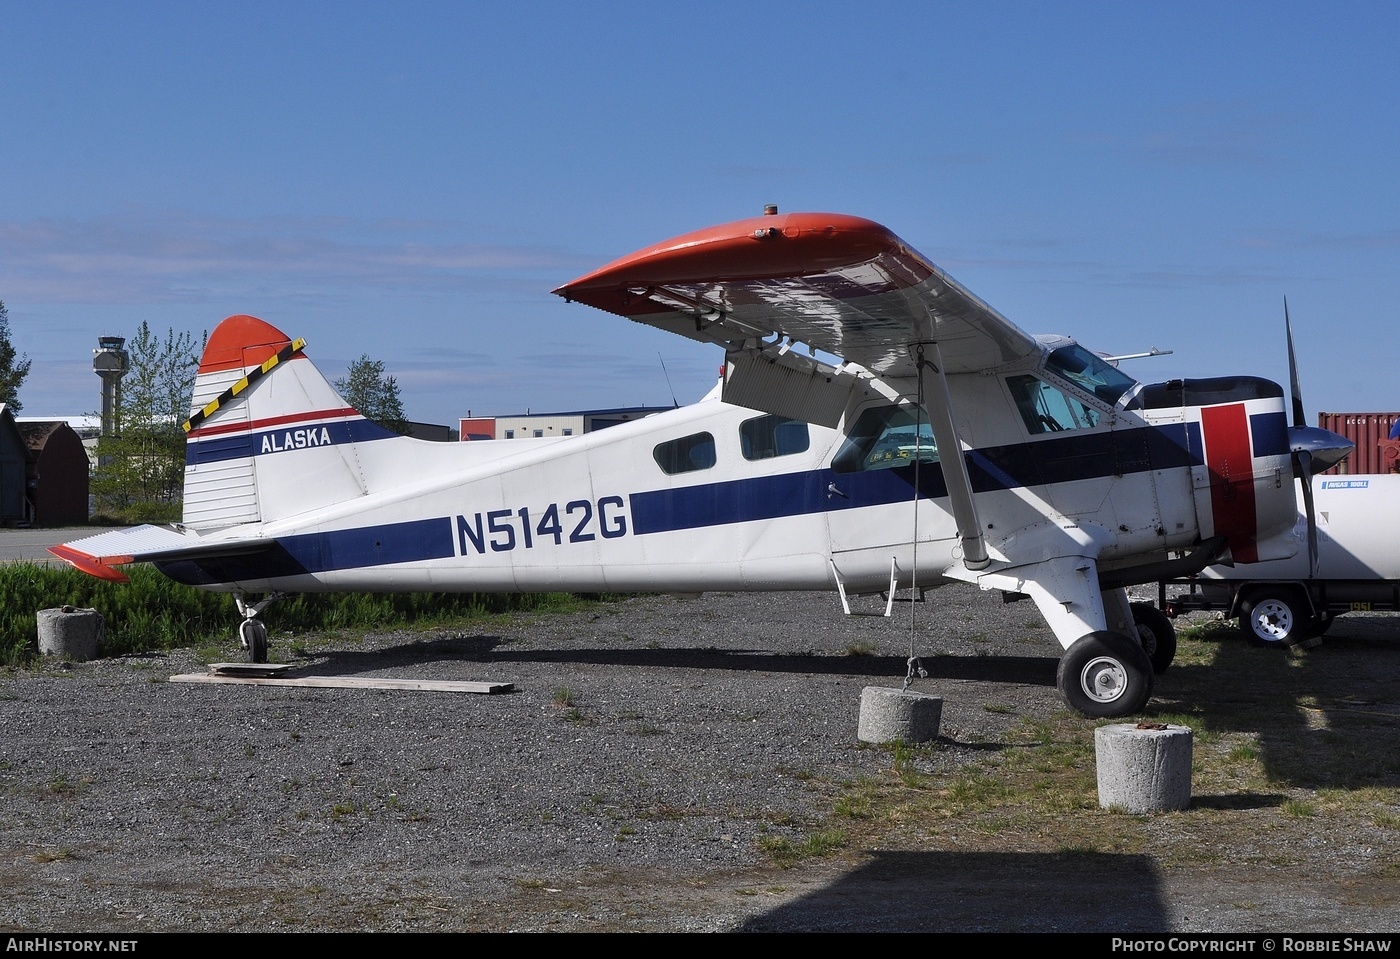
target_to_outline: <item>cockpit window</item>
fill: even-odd
[[[1092,393],[1107,404],[1113,405],[1127,392],[1136,385],[1136,381],[1091,352],[1076,344],[1051,351],[1047,360],[1047,369]]]
[[[868,410],[861,414],[832,463],[832,470],[838,474],[909,466],[916,461],[929,463],[938,461],[937,448],[930,425],[924,416],[916,416],[914,408],[890,406]]]
[[[1101,417],[1100,411],[1031,374],[1007,377],[1007,383],[1015,403],[1029,432],[1033,434],[1090,428],[1097,425]]]

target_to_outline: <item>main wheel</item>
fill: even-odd
[[[1153,687],[1153,665],[1146,652],[1136,641],[1119,633],[1100,631],[1085,635],[1070,646],[1061,659],[1057,673],[1057,685],[1067,705],[1081,714],[1093,718],[1116,718],[1140,712],[1150,698]]]
[[[1150,659],[1154,673],[1161,674],[1167,669],[1173,660],[1177,649],[1177,639],[1174,627],[1168,617],[1155,606],[1149,603],[1131,603],[1130,607],[1142,647]]]
[[[1298,590],[1286,588],[1267,588],[1253,591],[1245,597],[1240,607],[1239,624],[1243,636],[1253,645],[1262,647],[1285,648],[1296,645],[1307,637],[1316,624],[1303,596]]]
[[[240,639],[248,651],[249,662],[257,664],[266,663],[268,659],[268,636],[266,626],[257,619],[245,619],[239,626]]]

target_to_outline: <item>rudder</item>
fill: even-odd
[[[357,443],[397,437],[351,408],[302,352],[303,340],[293,340],[264,320],[237,314],[222,321],[209,338],[198,368],[187,435],[183,520],[186,527],[201,530],[272,521],[366,494],[367,488],[354,451]]]

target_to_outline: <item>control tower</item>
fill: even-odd
[[[102,419],[101,432],[104,437],[116,435],[119,423],[118,419],[121,405],[121,379],[129,371],[129,353],[124,348],[124,338],[117,336],[99,336],[99,348],[94,351],[93,369],[102,380]]]

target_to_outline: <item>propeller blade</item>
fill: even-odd
[[[1297,427],[1306,426],[1306,417],[1301,396],[1301,390],[1296,361],[1293,335],[1288,310],[1286,296],[1284,299],[1286,334],[1288,353],[1290,384],[1293,418],[1293,425]]]
[[[1309,574],[1315,578],[1318,571],[1318,535],[1312,482],[1314,474],[1320,474],[1340,463],[1355,448],[1353,441],[1326,429],[1308,426],[1302,401],[1293,336],[1286,297],[1284,301],[1293,423],[1287,430],[1295,478],[1301,481],[1307,530]]]
[[[1310,578],[1315,578],[1317,573],[1318,555],[1317,543],[1318,539],[1312,480],[1312,455],[1306,450],[1298,450],[1295,455],[1301,478],[1307,528],[1309,572]]]

